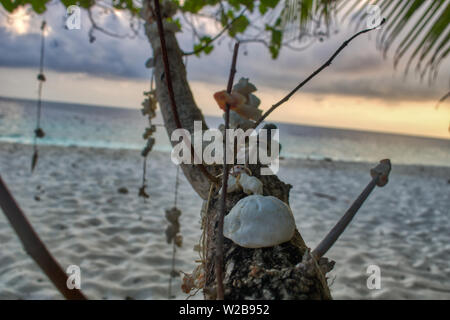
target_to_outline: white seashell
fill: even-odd
[[[253,176],[249,176],[249,175],[245,173],[241,173],[238,180],[239,185],[240,185],[245,193],[250,195],[253,194],[257,194],[262,195],[263,193],[263,185],[261,181],[257,178]]]
[[[256,91],[257,90],[255,86],[251,83],[249,82],[249,78],[241,78],[238,83],[233,86],[233,90],[238,92],[246,96],[251,93]]]
[[[243,247],[250,248],[257,248],[274,246],[290,240],[293,237],[296,226],[295,221],[289,206],[277,198],[272,196],[252,195],[242,199],[234,206],[230,212],[224,219],[224,236],[230,239],[237,244]]]
[[[229,126],[234,129],[239,128],[243,129],[245,131],[253,127],[254,123],[252,121],[240,116],[239,114],[233,111],[230,111]],[[225,118],[225,114],[223,117]]]
[[[258,108],[261,102],[261,100],[253,94],[249,94],[248,99],[248,100],[247,104],[255,108]]]
[[[242,173],[249,173],[247,174],[251,175],[251,173],[250,169],[243,165],[234,165],[230,170],[230,174],[236,177]]]

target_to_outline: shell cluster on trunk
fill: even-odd
[[[240,246],[248,248],[254,248],[271,247],[290,240],[293,236],[296,229],[295,220],[290,208],[284,202],[273,196],[252,195],[242,199],[233,207],[228,215],[224,219],[224,236],[230,239]]]

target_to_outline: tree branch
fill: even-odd
[[[391,163],[389,159],[381,160],[379,165],[371,170],[372,179],[366,187],[343,216],[326,236],[313,251],[312,254],[318,259],[324,255],[333,245],[344,231],[370,194],[376,186],[382,187],[386,185],[388,181],[388,176],[391,170]]]
[[[203,46],[197,49],[190,52],[184,53],[182,54],[185,56],[193,55],[198,53],[200,52],[207,47],[221,36],[222,36],[224,32],[228,30],[233,24],[236,20],[237,20],[245,13],[246,9],[246,7],[240,14],[229,23],[215,36]]]
[[[128,34],[123,34],[123,35],[115,33],[106,29],[102,27],[97,24],[93,17],[91,8],[86,9],[88,13],[88,17],[91,23],[91,28],[89,32],[90,40],[92,42],[96,39],[93,35],[93,30],[97,30],[109,36],[117,38],[122,38],[120,39],[127,38],[134,39],[138,34],[139,30],[139,26],[137,29],[134,28],[132,23],[130,21],[130,29],[131,29],[133,33],[132,35]]]
[[[230,105],[226,103],[225,120],[225,141],[223,149],[223,171],[222,180],[220,212],[218,219],[218,229],[216,249],[215,264],[217,287],[217,299],[222,300],[224,299],[223,274],[223,240],[224,242],[223,229],[224,219],[226,208],[226,202],[228,174],[229,173],[228,166],[226,161],[227,157],[226,153],[228,141],[226,132],[229,127],[229,117]],[[231,67],[227,87],[227,92],[231,94],[236,68],[237,58],[239,47],[239,41],[234,45],[234,50]]]
[[[161,44],[161,48],[164,65],[164,70],[166,82],[167,87],[173,115],[174,117],[175,123],[178,129],[182,129],[183,127],[180,120],[177,109],[176,104],[172,83],[169,63],[165,39],[163,26],[159,4],[159,0],[154,0],[155,12],[159,36]],[[212,175],[208,172],[203,164],[198,164],[196,165],[211,183],[218,184],[218,179]],[[194,147],[190,143],[191,153],[194,158],[195,152]]]
[[[272,106],[269,110],[265,112],[259,120],[255,123],[254,128],[258,127],[258,125],[262,123],[267,117],[271,113],[277,108],[281,105],[286,102],[301,88],[318,74],[324,69],[329,66],[330,66],[332,62],[336,57],[352,40],[361,35],[371,31],[379,28],[385,23],[386,19],[383,19],[379,26],[372,28],[366,29],[357,33],[343,43],[333,55],[320,67],[315,71],[307,78],[303,81],[283,98],[278,102]]]
[[[79,289],[68,289],[67,284],[68,276],[61,267],[48,250],[31,225],[23,212],[19,207],[0,176],[0,206],[19,238],[25,250],[37,264],[64,297],[70,300],[88,300]]]

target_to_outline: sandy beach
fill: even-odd
[[[145,200],[137,196],[141,180],[142,160],[139,151],[92,148],[41,146],[38,165],[34,174],[30,173],[32,146],[0,142],[0,174],[40,236],[62,266],[77,265],[81,267],[81,288],[90,299],[167,299],[172,247],[166,243],[164,231],[167,224],[163,211],[173,205],[176,166],[172,164],[168,153],[151,152],[148,163],[148,191],[151,199]],[[336,299],[450,299],[450,167],[434,167],[398,165],[394,163],[389,184],[384,188],[376,188],[347,230],[327,256],[337,262],[329,280],[332,296]],[[279,175],[282,180],[293,185],[290,195],[290,204],[299,230],[309,247],[315,247],[350,205],[369,181],[369,169],[376,164],[312,160],[288,160],[281,161]],[[3,213],[0,217],[0,299],[62,299],[62,297],[23,249]],[[185,272],[193,271],[198,254],[193,248],[200,238],[200,210],[202,202],[190,187],[185,178],[181,176],[178,204],[183,213],[180,219],[184,243],[176,256],[176,268]],[[381,270],[381,290],[369,290],[366,286],[368,265],[378,265]],[[180,291],[181,278],[173,280],[173,289],[177,299],[186,299],[187,295]],[[126,188],[128,193],[119,193],[118,188]],[[199,292],[193,299],[203,299]]]

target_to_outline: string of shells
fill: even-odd
[[[156,130],[156,126],[151,122],[156,116],[157,103],[156,92],[153,85],[153,73],[152,71],[150,90],[148,91],[144,91],[143,94],[145,98],[141,105],[142,106],[141,111],[142,115],[148,119],[148,125],[145,130],[142,136],[146,143],[145,147],[142,149],[141,154],[144,159],[143,175],[142,184],[139,190],[139,196],[144,198],[149,198],[149,196],[145,189],[146,189],[145,177],[146,167],[146,160],[148,155],[153,148],[155,143],[155,139],[153,136]],[[150,58],[145,65],[148,69],[153,67],[154,60]]]

